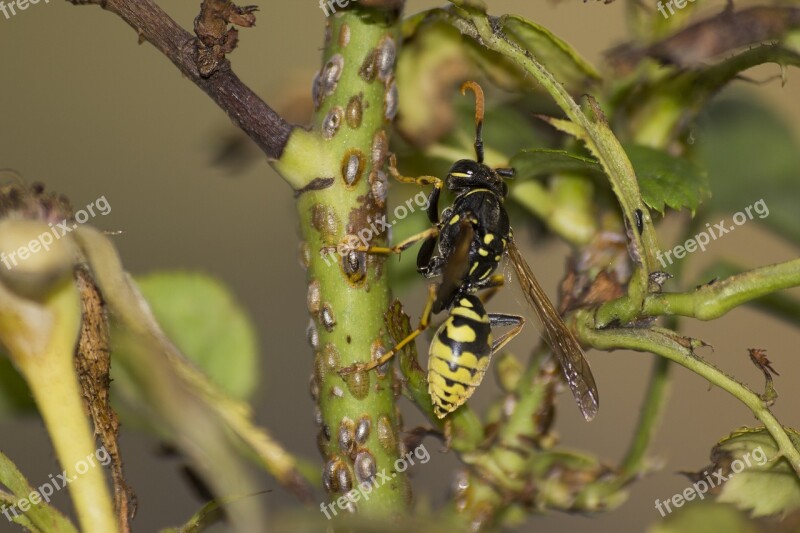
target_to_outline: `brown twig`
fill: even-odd
[[[203,64],[201,50],[208,48],[202,41],[185,30],[151,0],[66,0],[76,5],[95,4],[119,16],[139,34],[140,40],[149,42],[171,60],[183,74],[210,96],[228,115],[262,150],[270,159],[279,160],[294,126],[287,122],[261,99],[235,75],[223,53],[214,63],[214,69]],[[238,17],[227,17],[227,21],[242,25],[237,20],[248,19],[252,12],[249,8],[239,8]],[[233,50],[229,40],[225,50]]]
[[[76,271],[76,282],[80,292],[82,305],[82,317],[81,332],[75,358],[76,369],[87,409],[94,425],[96,438],[99,438],[111,459],[111,467],[114,489],[114,500],[121,533],[131,533],[131,521],[135,513],[137,501],[133,490],[127,485],[123,472],[123,463],[118,443],[119,420],[109,401],[110,373],[110,345],[108,320],[101,294],[95,285],[88,268],[80,267]]]

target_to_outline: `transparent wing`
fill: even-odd
[[[519,251],[511,238],[507,246],[510,261],[513,266],[521,287],[529,304],[535,311],[537,316],[542,324],[545,336],[561,367],[567,382],[586,421],[593,419],[599,409],[599,398],[595,381],[589,365],[579,344],[572,333],[566,326]]]

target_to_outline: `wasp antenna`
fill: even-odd
[[[471,89],[476,98],[476,107],[475,114],[476,130],[475,149],[477,161],[479,163],[483,163],[484,159],[484,154],[482,136],[482,129],[484,117],[484,94],[480,85],[473,81],[467,81],[462,84],[461,89],[462,95],[465,95],[467,89]]]
[[[505,178],[510,179],[514,178],[516,174],[516,170],[513,168],[508,167],[510,168],[499,168],[495,169],[496,171],[501,177]]]

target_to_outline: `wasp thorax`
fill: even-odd
[[[341,106],[334,106],[328,113],[324,119],[322,125],[322,136],[326,139],[331,139],[338,131],[343,120],[344,112]]]
[[[377,473],[377,467],[376,460],[369,451],[363,450],[356,455],[354,463],[354,468],[357,480],[359,484],[364,483],[369,483],[374,478]]]

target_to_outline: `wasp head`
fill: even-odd
[[[446,188],[457,193],[469,190],[483,188],[491,190],[501,198],[506,198],[509,189],[503,178],[513,177],[514,173],[512,168],[494,169],[482,163],[472,160],[464,159],[456,162],[451,168],[447,175],[446,182]]]

